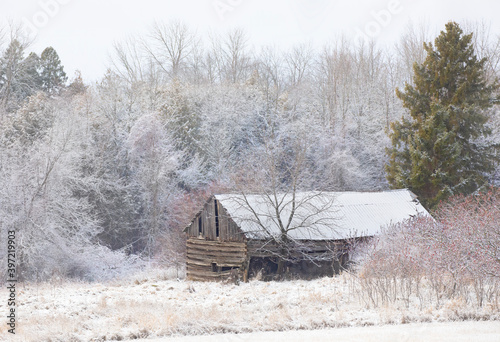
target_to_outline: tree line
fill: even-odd
[[[202,37],[181,22],[155,23],[147,36],[132,38],[115,45],[109,69],[97,83],[88,85],[78,73],[69,82],[55,50],[47,47],[40,56],[29,52],[28,40],[17,30],[2,44],[0,66],[0,175],[2,230],[17,230],[19,238],[22,275],[29,279],[46,279],[56,272],[69,276],[96,279],[126,271],[147,260],[169,263],[182,263],[184,241],[181,231],[211,192],[259,189],[263,184],[282,189],[337,191],[351,190],[366,191],[405,186],[420,194],[420,185],[391,174],[391,168],[413,162],[415,147],[397,142],[399,136],[410,137],[421,112],[412,110],[413,106],[430,106],[434,112],[432,122],[442,118],[436,127],[449,127],[456,145],[464,146],[464,127],[455,120],[446,121],[450,114],[465,115],[475,111],[477,88],[491,89],[489,95],[496,94],[495,82],[500,58],[499,38],[491,36],[484,24],[466,23],[462,26],[475,35],[465,37],[465,46],[480,58],[476,63],[483,72],[471,91],[470,100],[454,103],[439,102],[442,91],[424,91],[437,85],[417,85],[441,63],[428,58],[435,55],[433,46],[424,44],[432,39],[424,27],[410,26],[392,49],[382,49],[373,42],[351,42],[346,36],[339,36],[331,43],[319,48],[303,43],[285,51],[270,47],[253,48],[244,30],[234,29],[225,34]],[[467,149],[477,152],[498,142],[498,118],[495,103],[489,103],[472,121],[487,134],[469,133],[475,140]],[[457,191],[472,191],[479,186],[498,182],[498,166],[492,165],[480,171],[483,182],[471,187],[451,185],[447,195]],[[411,84],[432,98],[433,103],[413,104]],[[426,203],[432,205],[439,188],[437,184]],[[428,147],[429,143],[416,136],[411,137],[421,145]],[[440,141],[442,135],[434,131],[425,133]],[[452,170],[467,163],[463,161],[448,165]]]

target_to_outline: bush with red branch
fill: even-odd
[[[493,191],[467,196],[457,196],[440,205],[435,213],[435,220],[429,217],[419,216],[405,222],[388,227],[366,248],[366,256],[359,272],[359,279],[369,302],[374,305],[395,301],[402,298],[409,305],[410,297],[416,296],[422,305],[429,300],[441,306],[443,299],[459,298],[467,303],[482,306],[487,302],[499,309],[500,289],[500,193]]]

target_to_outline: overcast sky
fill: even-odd
[[[28,31],[36,33],[36,39],[30,50],[40,53],[46,46],[53,46],[59,54],[66,71],[71,79],[76,69],[80,70],[87,81],[98,80],[106,70],[114,42],[120,41],[131,35],[144,35],[154,21],[182,20],[203,36],[209,30],[224,32],[231,28],[238,27],[244,28],[249,35],[251,44],[256,48],[270,43],[285,48],[298,43],[311,42],[318,47],[342,33],[352,37],[358,36],[373,38],[381,45],[394,43],[410,21],[426,22],[434,33],[442,29],[448,20],[484,20],[491,25],[492,35],[500,34],[500,3],[495,0],[462,1],[458,0],[350,0],[194,0],[0,0],[0,13],[4,26],[7,20],[24,23]]]

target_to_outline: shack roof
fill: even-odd
[[[265,195],[222,194],[214,196],[226,210],[229,215],[241,229],[247,238],[254,239],[267,239],[270,235],[279,236],[281,230],[286,229],[289,238],[299,240],[338,240],[356,237],[373,236],[379,233],[382,227],[401,222],[418,214],[430,216],[426,209],[421,205],[414,194],[406,189],[376,192],[301,192],[293,194]]]

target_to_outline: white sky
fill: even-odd
[[[455,0],[357,0],[178,0],[0,0],[0,21],[29,22],[37,33],[37,37],[30,50],[40,53],[46,46],[53,46],[59,54],[68,76],[72,77],[76,69],[80,70],[87,81],[99,79],[106,70],[114,42],[120,41],[131,35],[144,35],[155,20],[164,21],[179,19],[202,35],[211,30],[223,32],[233,27],[241,27],[246,30],[254,47],[272,44],[285,48],[298,43],[311,42],[318,47],[342,33],[353,37],[360,32],[367,32],[382,45],[394,43],[409,21],[429,23],[432,33],[442,29],[448,20],[461,21],[465,19],[484,20],[491,24],[492,34],[500,34],[500,22],[498,18],[500,3],[496,0],[477,0],[473,1]],[[392,9],[390,16],[380,15],[377,23],[376,13],[389,13]]]

